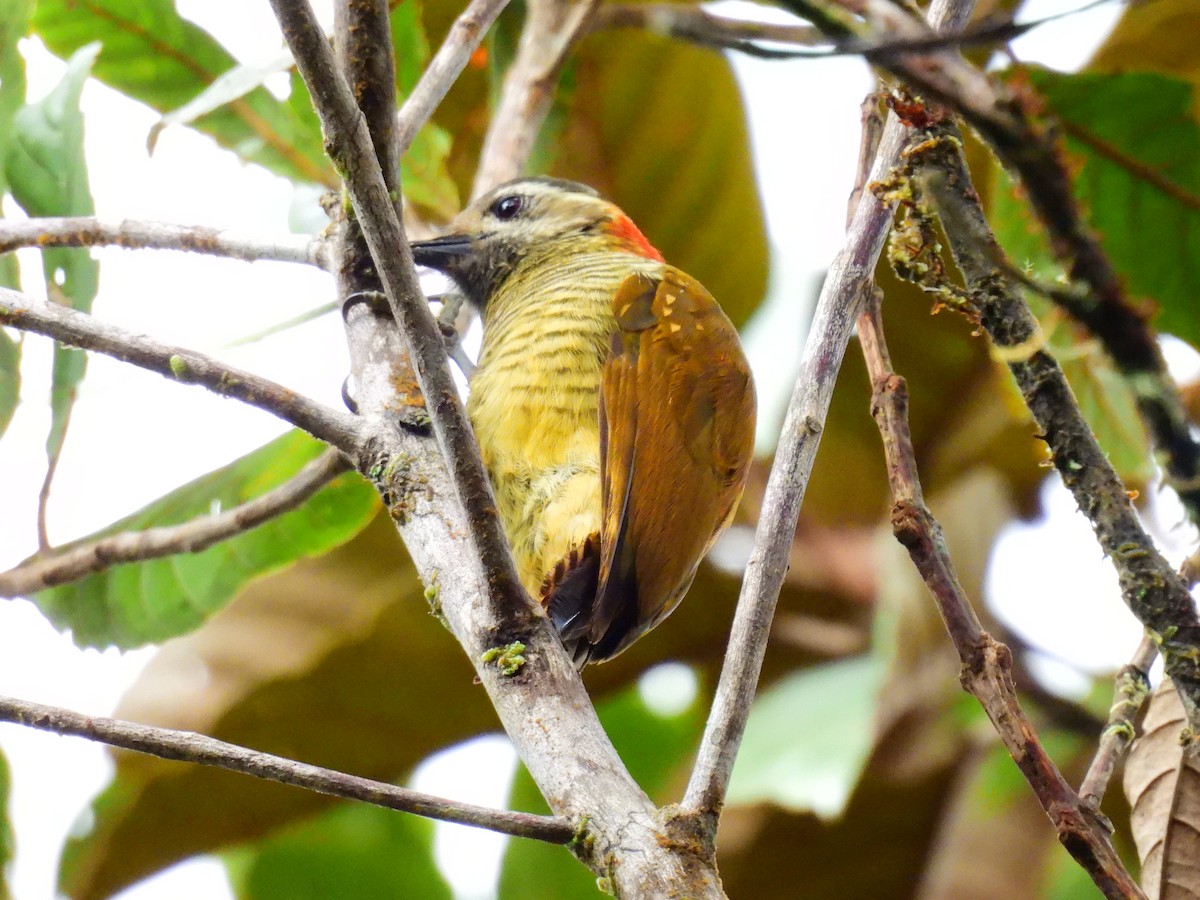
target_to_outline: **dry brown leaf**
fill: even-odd
[[[1194,753],[1185,753],[1179,738],[1186,724],[1182,706],[1171,681],[1165,678],[1151,696],[1140,736],[1132,746],[1125,767],[1124,788],[1131,807],[1131,828],[1142,865],[1141,882],[1149,900],[1185,900],[1200,897],[1200,761]]]

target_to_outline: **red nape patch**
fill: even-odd
[[[648,240],[629,217],[623,214],[618,214],[607,228],[608,233],[622,242],[632,251],[647,258],[659,261],[664,261],[663,256]]]

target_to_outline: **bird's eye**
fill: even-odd
[[[499,199],[491,205],[490,211],[492,215],[501,220],[510,220],[516,217],[521,211],[524,206],[524,198],[518,195],[509,195]]]

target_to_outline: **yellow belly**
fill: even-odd
[[[635,268],[626,258],[613,265],[605,258],[589,270],[584,259],[567,279],[550,270],[512,277],[489,303],[479,364],[472,381],[467,407],[496,496],[499,514],[512,547],[522,585],[537,599],[546,574],[575,546],[601,529],[599,418],[599,385],[609,338],[616,326],[610,299],[621,280]]]

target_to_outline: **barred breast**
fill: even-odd
[[[523,585],[537,598],[546,573],[576,545],[601,529],[599,418],[599,384],[610,337],[616,326],[610,302],[619,284],[634,271],[657,271],[662,265],[635,255],[608,253],[579,254],[565,266],[559,261],[530,257],[500,286],[485,312],[483,343],[467,406]]]

